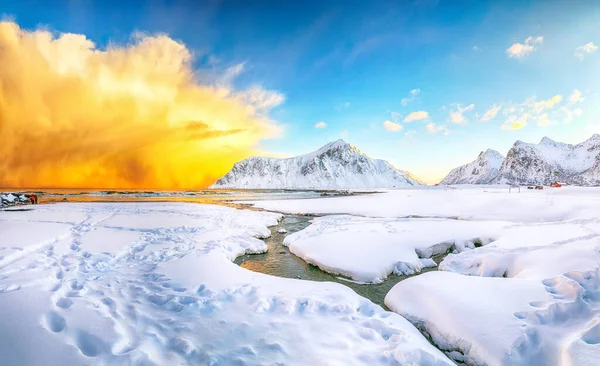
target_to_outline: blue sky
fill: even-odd
[[[280,137],[261,141],[261,149],[266,153],[278,156],[289,156],[309,152],[332,140],[343,138],[371,156],[386,159],[432,183],[442,178],[451,168],[474,159],[481,149],[492,148],[505,154],[516,140],[538,142],[544,135],[563,142],[579,142],[600,131],[600,50],[600,2],[593,1],[330,1],[218,1],[194,2],[158,1],[80,1],[64,2],[0,1],[2,11],[24,28],[33,29],[42,26],[58,32],[83,33],[101,47],[111,42],[125,43],[133,32],[164,33],[186,44],[195,55],[194,64],[197,70],[224,74],[239,67],[230,82],[241,89],[254,85],[283,94],[285,101],[270,111],[270,117],[284,128]]]

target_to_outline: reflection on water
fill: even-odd
[[[235,260],[236,264],[253,271],[281,277],[318,281],[327,281],[340,283],[351,288],[359,294],[384,307],[384,297],[394,285],[409,276],[400,276],[392,274],[381,284],[359,284],[323,271],[317,267],[306,263],[305,261],[291,253],[287,247],[282,244],[285,236],[305,228],[310,224],[310,217],[288,215],[283,218],[279,225],[271,228],[272,233],[271,237],[265,240],[269,250],[263,254],[252,254],[239,257]],[[427,268],[423,272],[434,270],[438,268]],[[288,233],[279,233],[280,229],[285,229]],[[437,264],[442,258],[434,258]]]

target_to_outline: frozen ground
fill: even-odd
[[[453,251],[439,266],[440,271],[418,275],[398,283],[385,298],[386,305],[412,322],[452,359],[469,364],[506,365],[596,365],[600,357],[600,257],[600,188],[567,187],[537,191],[522,189],[520,193],[509,193],[506,187],[489,186],[423,189],[397,190],[374,195],[324,199],[257,202],[256,206],[279,211],[337,215],[315,218],[312,226],[285,239],[291,251],[326,270],[343,274],[364,281],[379,281],[391,272],[418,271],[430,255],[445,249]],[[476,243],[484,245],[474,249]]]
[[[421,189],[406,189],[390,190],[380,194],[374,194],[343,197],[272,201],[247,202],[264,209],[288,213],[333,214],[346,214],[359,216],[396,218],[412,216],[454,218],[473,220],[492,220],[516,222],[540,222],[564,220],[574,218],[587,218],[600,216],[600,189],[570,186],[559,188],[547,188],[541,191],[522,188],[520,193],[509,193],[506,186],[470,186],[444,187],[440,186]]]
[[[179,203],[63,203],[33,206],[31,211],[0,211],[0,361],[8,365],[125,364],[324,364],[452,364],[443,354],[428,343],[416,328],[399,315],[386,311],[342,285],[278,278],[248,271],[230,262],[239,254],[265,251],[265,245],[259,238],[271,234],[267,227],[276,223],[280,215],[265,212],[241,211],[225,207]]]

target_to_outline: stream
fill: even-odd
[[[309,264],[289,251],[287,247],[283,245],[283,241],[286,236],[303,229],[310,225],[311,217],[291,215],[285,215],[278,225],[270,228],[272,234],[269,238],[265,239],[268,249],[266,253],[258,254],[247,254],[236,258],[235,263],[242,267],[253,271],[280,277],[300,279],[304,280],[336,282],[351,288],[357,293],[388,310],[384,303],[384,298],[394,285],[410,276],[390,274],[386,280],[379,284],[364,284],[356,283],[344,277],[330,274],[313,265]],[[434,257],[433,258],[438,265],[446,254]],[[437,270],[437,267],[425,268],[421,273]],[[287,233],[279,233],[280,229],[285,229]]]

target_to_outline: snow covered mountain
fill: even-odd
[[[557,181],[586,185],[600,185],[600,164],[598,157],[600,150],[600,135],[594,134],[591,138],[579,144],[575,145],[557,142],[545,137],[537,144],[525,143],[518,140],[509,151],[494,182],[499,183],[542,184]]]
[[[355,147],[341,139],[334,142],[329,143],[316,151],[305,155],[285,159],[262,157],[251,157],[236,163],[231,170],[209,188],[273,189],[340,189],[385,188],[418,185],[423,184],[409,173],[395,168],[387,161],[370,158]]]
[[[439,183],[443,185],[462,184],[488,184],[497,176],[500,168],[505,158],[496,150],[489,149],[484,152],[483,151],[478,155],[477,159],[470,163],[458,167],[453,170]]]

